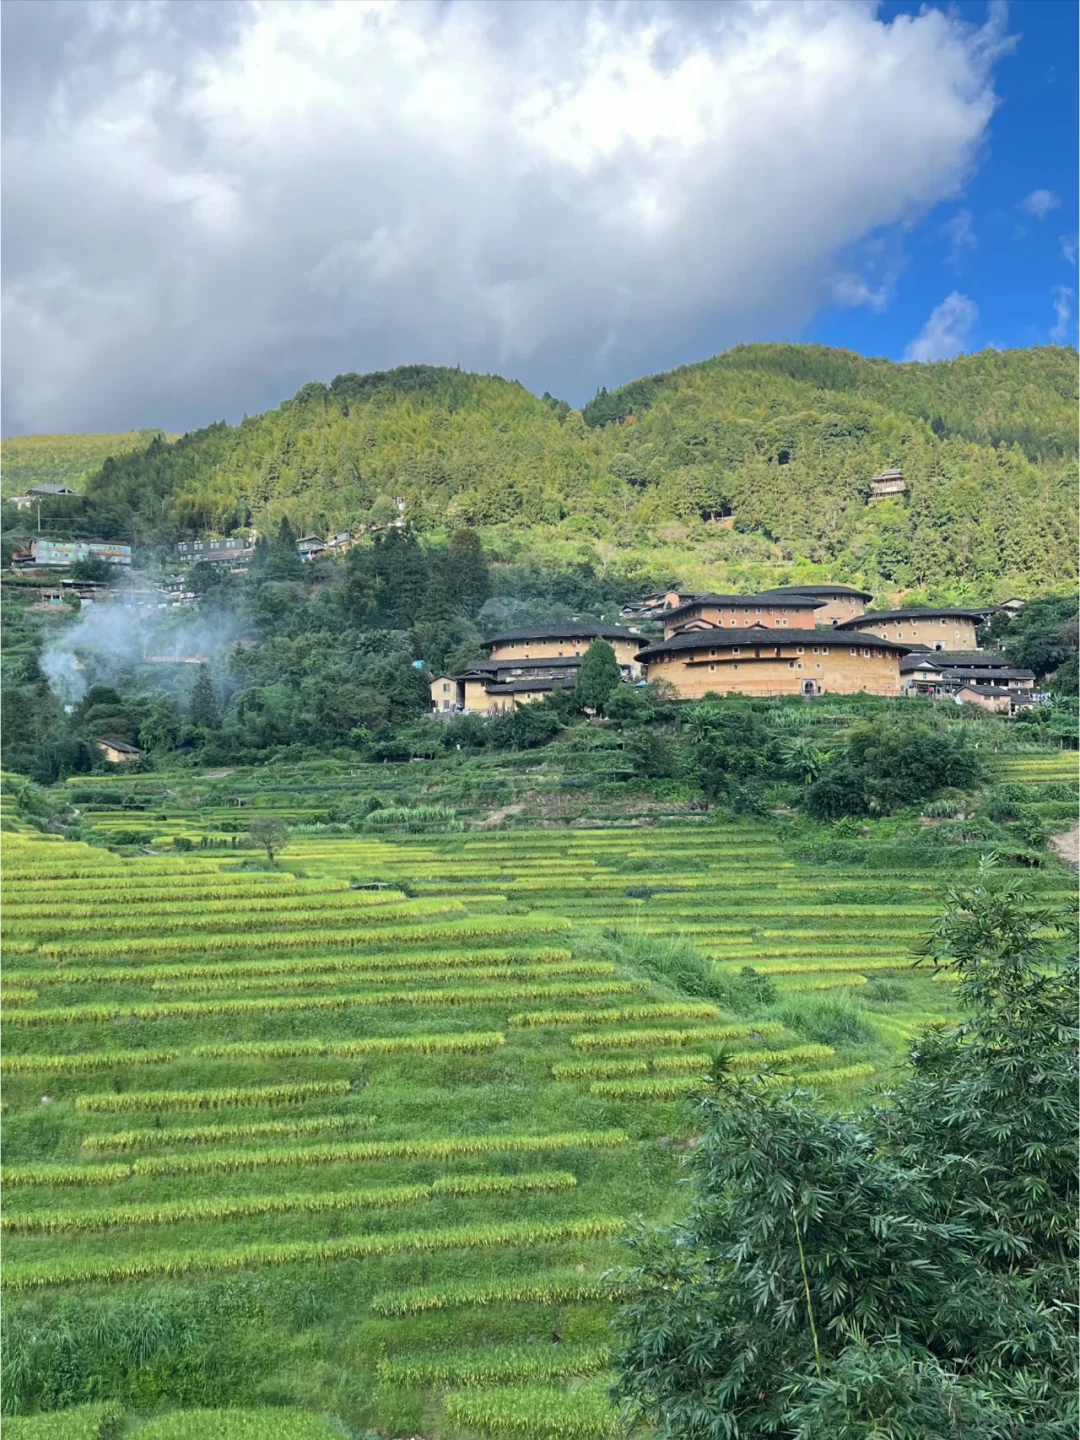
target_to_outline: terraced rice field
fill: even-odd
[[[677,1151],[693,1125],[683,1105],[722,1046],[739,1072],[791,1077],[843,1098],[882,1080],[917,1026],[951,1010],[950,988],[906,967],[937,906],[938,874],[816,868],[789,860],[765,827],[709,824],[650,830],[517,831],[410,840],[297,838],[278,872],[226,870],[227,858],[174,854],[132,859],[22,831],[5,835],[4,1101],[4,1263],[8,1303],[56,1309],[68,1294],[111,1295],[145,1285],[198,1286],[231,1275],[285,1273],[317,1317],[276,1340],[273,1395],[398,1434],[602,1437],[616,1432],[605,1394],[613,1297],[599,1277],[616,1261],[627,1217],[673,1218],[681,1202]],[[611,946],[611,930],[638,937],[686,936],[729,978],[750,964],[779,991],[770,1014],[751,1018],[665,987]],[[817,990],[854,994],[900,976],[903,1005],[859,1001],[874,1041],[845,1047],[820,1042],[782,1014]],[[1038,880],[1047,895],[1069,888],[1062,871]]]

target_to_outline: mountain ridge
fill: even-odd
[[[601,393],[579,411],[501,377],[420,365],[308,383],[280,406],[231,426],[221,422],[114,457],[87,479],[84,511],[102,532],[127,529],[140,544],[255,525],[266,530],[286,514],[299,530],[353,529],[391,496],[404,496],[410,520],[420,532],[475,526],[498,559],[529,555],[632,565],[659,559],[690,583],[806,575],[856,581],[877,589],[928,588],[949,596],[1050,589],[1072,581],[1075,570],[1076,353],[1055,347],[979,354],[931,364],[898,364],[819,346],[752,345]],[[910,493],[902,499],[871,501],[869,479],[890,464],[904,469]]]

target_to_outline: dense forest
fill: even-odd
[[[79,491],[88,477],[99,469],[108,457],[143,449],[161,432],[154,430],[110,434],[58,435],[28,436],[5,439],[0,446],[0,483],[5,497],[23,494],[32,486],[48,482],[62,484]]]
[[[269,532],[285,515],[300,533],[352,529],[381,515],[391,497],[402,496],[416,532],[441,535],[464,525],[477,529],[496,561],[535,555],[563,564],[586,560],[665,572],[682,583],[751,586],[825,576],[893,594],[908,590],[939,602],[1035,593],[1072,584],[1075,570],[1076,353],[1064,347],[985,353],[936,364],[897,364],[815,346],[754,345],[599,395],[581,411],[497,377],[421,366],[309,384],[275,410],[112,456],[87,482],[85,500],[56,503],[49,522],[145,545],[183,535],[226,533],[250,525]],[[890,465],[903,468],[909,493],[900,499],[871,500],[870,476]]]

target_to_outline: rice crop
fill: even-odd
[[[514,1304],[545,1305],[583,1304],[617,1298],[622,1293],[618,1285],[599,1276],[585,1276],[575,1271],[547,1272],[537,1276],[488,1282],[456,1284],[397,1289],[376,1294],[369,1305],[373,1313],[387,1319],[465,1307],[471,1308]]]
[[[604,1345],[560,1345],[535,1345],[450,1353],[443,1355],[380,1360],[376,1368],[377,1378],[384,1383],[411,1388],[462,1386],[470,1389],[503,1385],[509,1382],[534,1384],[600,1374],[611,1364],[611,1347]]]
[[[75,1100],[75,1111],[85,1113],[118,1113],[142,1110],[193,1109],[290,1104],[302,1104],[309,1100],[343,1096],[351,1092],[351,1082],[343,1080],[191,1091],[140,1091],[78,1095]]]
[[[118,1051],[103,1051],[50,1054],[11,1054],[0,1056],[0,1074],[49,1073],[75,1073],[124,1068],[133,1065],[155,1065],[172,1063],[176,1058],[176,1052],[171,1050],[140,1050]]]
[[[743,1038],[750,1036],[768,1037],[783,1034],[786,1027],[776,1022],[747,1023],[708,1027],[691,1030],[638,1030],[582,1033],[571,1037],[570,1043],[573,1048],[584,1050],[603,1049],[652,1048],[663,1046],[677,1046]]]
[[[9,972],[13,983],[77,985],[99,985],[210,979],[226,980],[301,974],[363,974],[399,970],[404,962],[401,950],[385,955],[268,958],[256,961],[159,965],[140,963],[118,966],[78,967],[58,966],[54,968]],[[420,951],[409,955],[408,965],[411,971],[440,971],[474,967],[478,965],[556,964],[572,961],[571,950],[561,947],[544,947],[522,950],[497,947],[436,952]]]
[[[282,1138],[350,1129],[372,1124],[372,1116],[357,1112],[349,1114],[221,1126],[175,1127],[154,1127],[149,1129],[91,1134],[82,1139],[82,1149],[89,1153],[112,1153],[165,1148],[172,1146],[226,1144],[238,1140]]]
[[[38,990],[9,986],[0,991],[0,1003],[9,1005],[32,1004],[38,997]]]
[[[720,1013],[716,1006],[705,1003],[672,1002],[587,1012],[571,1011],[552,1011],[528,1012],[509,1016],[507,1023],[511,1026],[528,1027],[590,1023],[620,1023],[643,1020],[668,1018],[675,1019],[717,1019]]]
[[[247,1151],[236,1149],[196,1155],[168,1155],[135,1160],[128,1173],[144,1176],[214,1172],[220,1173],[268,1167],[348,1164],[400,1159],[423,1160],[444,1160],[462,1157],[580,1149],[602,1149],[627,1143],[628,1136],[621,1130],[602,1130],[543,1135],[490,1134],[429,1139],[375,1141],[322,1146]]]
[[[498,1049],[505,1044],[505,1036],[499,1032],[464,1031],[460,1033],[379,1037],[366,1037],[343,1041],[298,1040],[209,1044],[194,1047],[192,1054],[198,1058],[222,1058],[255,1059],[313,1057],[350,1058],[374,1055],[403,1054],[484,1053]]]
[[[301,949],[339,946],[355,948],[380,945],[391,946],[473,940],[487,936],[506,937],[555,933],[568,929],[568,921],[553,917],[488,917],[481,915],[473,918],[440,925],[420,925],[405,927],[365,925],[363,929],[282,931],[259,933],[230,932],[217,935],[200,935],[196,946],[186,937],[147,936],[144,940],[121,940],[83,941],[41,945],[40,952],[45,958],[62,958],[69,955],[184,954],[196,948],[199,952],[264,949],[271,943],[274,949]],[[456,913],[461,907],[454,905],[448,913]]]
[[[338,1261],[397,1254],[428,1254],[450,1249],[512,1248],[614,1238],[625,1230],[624,1220],[605,1216],[558,1223],[515,1222],[499,1225],[469,1225],[449,1228],[368,1234],[343,1238],[275,1244],[257,1243],[229,1248],[169,1251],[118,1261],[83,1260],[61,1264],[42,1263],[8,1267],[5,1283],[9,1293],[85,1283],[110,1284],[150,1278],[174,1278],[195,1272],[225,1273],[248,1268],[303,1263],[329,1264]]]
[[[601,821],[596,830],[511,830],[422,837],[302,832],[332,804],[377,795],[387,805],[460,805],[472,768],[498,776],[490,795],[558,785],[538,755],[471,758],[447,790],[427,789],[424,767],[376,767],[356,758],[235,769],[226,782],[170,770],[170,798],[145,798],[162,777],[93,777],[119,803],[82,806],[89,824],[188,835],[239,822],[233,799],[295,818],[286,869],[243,870],[224,852],[127,857],[30,832],[5,832],[4,1055],[6,1142],[2,1223],[10,1306],[35,1325],[85,1303],[64,1291],[117,1286],[154,1282],[154,1302],[247,1290],[230,1272],[252,1271],[251,1294],[271,1293],[265,1267],[292,1265],[299,1312],[326,1322],[271,1330],[281,1353],[282,1401],[310,1374],[327,1406],[381,1433],[551,1438],[617,1434],[617,1416],[604,1395],[608,1310],[627,1291],[603,1276],[623,1213],[665,1214],[680,1147],[656,1148],[658,1128],[683,1141],[695,1122],[682,1105],[724,1055],[731,1084],[857,1092],[875,1077],[861,1050],[799,1020],[841,980],[896,974],[938,903],[935,867],[881,862],[876,836],[859,848],[859,863],[792,862],[767,829],[745,820],[691,822],[660,816],[649,832]],[[221,1427],[220,1440],[289,1436],[289,1410],[129,1416],[125,1431],[172,1425],[160,1440],[194,1440],[199,1425]],[[925,968],[904,974],[910,995],[879,1021],[877,1004],[866,1011],[879,1048],[903,1049],[925,1014],[953,999]],[[642,960],[651,933],[698,950],[701,988]],[[746,966],[780,991],[790,1028],[740,1010]],[[128,794],[170,818],[120,808]],[[1031,872],[1040,894],[1069,887]],[[590,783],[600,774],[567,755]]]
[[[468,1390],[451,1393],[445,1401],[445,1412],[451,1423],[481,1436],[493,1437],[497,1440],[606,1440],[620,1433],[615,1410],[603,1388],[568,1391],[539,1387],[506,1387],[474,1392]]]
[[[459,989],[365,992],[330,995],[143,1003],[123,1006],[91,1005],[5,1012],[0,1011],[0,1023],[33,1026],[104,1023],[127,1019],[139,1020],[200,1019],[217,1016],[251,1015],[293,1011],[338,1010],[383,1006],[472,1005],[511,1003],[546,998],[599,998],[624,995],[650,987],[647,980],[628,979],[586,983],[487,985]]]
[[[222,1222],[234,1219],[279,1214],[346,1212],[386,1209],[425,1201],[443,1195],[457,1196],[536,1193],[572,1189],[577,1185],[576,1177],[566,1172],[536,1172],[512,1175],[475,1175],[451,1176],[428,1185],[418,1184],[329,1192],[252,1195],[230,1199],[207,1199],[79,1210],[37,1210],[21,1214],[6,1207],[0,1218],[0,1230],[11,1234],[55,1234],[176,1224],[194,1221]]]
[[[616,966],[610,962],[571,960],[538,965],[478,965],[449,972],[454,980],[475,983],[492,980],[528,981],[564,976],[593,977],[612,977]],[[223,991],[236,990],[324,987],[342,983],[341,976],[295,972],[263,977],[185,981],[179,980],[160,981],[153,984],[153,992],[165,994],[215,994]],[[375,984],[402,985],[416,979],[416,967],[365,973],[350,972],[343,979],[348,983],[359,981]]]

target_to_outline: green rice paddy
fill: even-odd
[[[275,870],[243,869],[233,853],[198,850],[129,857],[19,829],[5,834],[3,1275],[11,1314],[47,1322],[69,1305],[185,1291],[247,1309],[250,1361],[224,1403],[248,1408],[144,1418],[101,1405],[4,1423],[25,1440],[132,1433],[153,1440],[342,1434],[604,1438],[617,1432],[605,1392],[615,1295],[600,1277],[620,1260],[619,1238],[630,1218],[674,1219],[682,1202],[678,1157],[694,1126],[687,1103],[722,1048],[734,1073],[815,1087],[828,1105],[886,1085],[918,1028],[956,1016],[951,988],[911,963],[950,876],[931,864],[894,869],[798,862],[764,823],[708,820],[657,826],[476,832],[403,838],[296,835]],[[682,941],[705,957],[719,989],[688,994],[664,949]],[[1055,781],[1061,761],[1009,756],[1008,780]],[[1071,876],[1051,863],[1031,881],[1047,898],[1071,893]],[[150,826],[147,817],[111,814],[102,824]],[[184,1384],[165,1378],[164,1395],[183,1405]],[[746,966],[769,988],[751,997]]]

